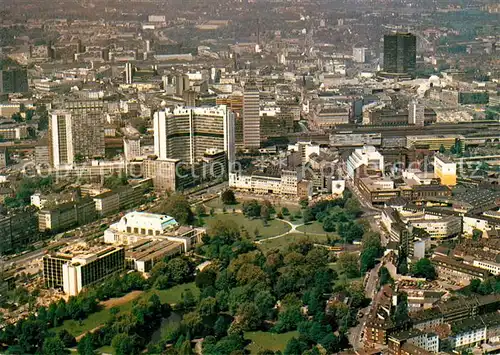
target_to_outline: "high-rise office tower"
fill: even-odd
[[[159,111],[154,114],[154,148],[155,154],[160,160],[171,159],[179,159],[184,162],[192,164],[201,161],[207,150],[213,148],[230,153],[234,146],[234,136],[230,127],[233,123],[232,114],[225,106],[217,106],[215,107],[178,107],[172,110],[166,109]]]
[[[395,33],[395,34],[384,35],[384,72],[388,73],[403,74],[410,74],[415,72],[416,68],[416,36],[410,33]]]
[[[27,92],[29,90],[27,78],[27,73],[26,69],[20,68],[5,68],[2,70],[0,70],[0,94],[17,93]]]
[[[132,84],[133,82],[133,75],[134,69],[132,63],[126,63],[125,66],[125,83],[128,84]]]
[[[254,83],[247,83],[245,86],[243,101],[243,144],[245,148],[260,148],[260,141],[261,137],[260,126],[260,108],[259,91],[257,87]]]
[[[74,162],[73,137],[72,124],[72,116],[68,111],[56,110],[51,113],[49,124],[49,160],[51,165],[55,167],[59,167],[67,165],[72,165]]]

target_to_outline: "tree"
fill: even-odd
[[[95,352],[96,348],[94,344],[93,337],[92,333],[87,333],[78,343],[78,354],[83,355],[95,355]]]
[[[207,268],[202,271],[198,272],[195,278],[195,283],[198,288],[202,289],[210,286],[214,286],[216,281],[217,275],[216,271],[212,268]]]
[[[349,253],[345,252],[341,254],[340,255],[338,259],[339,270],[349,278],[359,277],[359,263],[357,255],[353,253]]]
[[[131,336],[128,334],[123,333],[119,333],[113,337],[111,344],[115,350],[117,355],[130,355],[138,353],[137,344],[137,340],[136,342],[135,336]]]
[[[307,208],[309,204],[309,200],[306,198],[304,198],[300,200],[299,203],[302,209],[303,209]]]
[[[212,297],[208,297],[203,299],[199,302],[198,309],[199,311],[202,316],[210,316],[215,315],[218,311],[217,303],[216,298]]]
[[[70,334],[66,329],[61,329],[57,335],[58,337],[63,343],[66,348],[72,347],[76,345],[76,341],[75,337]]]
[[[231,322],[229,318],[222,315],[219,315],[214,325],[214,331],[216,336],[220,338],[227,335],[227,329],[228,331],[230,324],[231,326]]]
[[[395,311],[393,315],[393,322],[399,327],[407,325],[410,321],[410,318],[408,314],[408,302],[406,293],[402,292],[397,295],[397,303]]]
[[[262,315],[259,309],[255,303],[251,302],[246,302],[248,303],[244,303],[239,307],[236,318],[244,331],[255,330],[261,325],[262,321]]]
[[[403,275],[409,274],[408,273],[408,261],[406,253],[404,249],[402,248],[400,248],[398,257],[397,266],[397,273]]]
[[[169,277],[172,282],[176,284],[181,284],[191,280],[193,271],[192,267],[190,263],[187,259],[180,257],[172,259],[167,263],[167,268]]]
[[[297,338],[293,337],[293,338],[289,340],[284,351],[284,355],[297,355],[301,354],[309,348],[309,346],[303,341],[297,339]]]
[[[346,200],[344,207],[345,211],[354,218],[355,218],[359,217],[362,212],[359,201],[356,199],[351,197]]]
[[[42,352],[43,355],[59,355],[68,354],[70,353],[66,348],[65,344],[62,341],[62,340],[57,337],[50,337],[46,339],[45,339],[43,343]]]
[[[446,149],[443,144],[441,144],[439,150],[440,153],[443,154],[446,152]]]
[[[482,238],[483,233],[482,231],[478,229],[474,229],[472,234],[472,238],[475,242],[476,241]]]
[[[436,271],[433,265],[430,260],[426,258],[422,258],[414,264],[412,265],[411,270],[412,275],[416,277],[420,277],[425,278],[429,280],[433,280],[436,279],[437,275]]]
[[[195,311],[184,314],[184,315],[181,322],[181,327],[185,328],[185,333],[190,332],[188,333],[192,335],[193,336],[197,334],[201,331],[203,326],[203,322],[201,317],[199,313]]]
[[[323,221],[323,230],[326,232],[335,232],[336,230],[337,222],[333,216],[327,216]]]
[[[194,216],[189,203],[187,199],[184,195],[177,193],[170,195],[161,205],[160,212],[170,216],[174,218],[179,223],[183,225],[191,225],[194,220]]]
[[[34,353],[41,349],[47,334],[47,325],[39,320],[35,320],[30,319],[23,321],[20,325],[20,331],[18,334],[18,341],[21,348],[23,349],[24,353]]]
[[[229,189],[226,189],[221,195],[221,199],[223,203],[229,205],[233,205],[237,203],[235,195],[233,190]]]
[[[379,285],[380,287],[386,284],[392,284],[393,282],[393,280],[388,270],[385,266],[382,266],[379,270],[379,274],[378,272],[379,278]]]
[[[269,209],[266,205],[262,205],[264,206],[261,206],[261,210],[260,215],[261,219],[265,222],[268,222],[270,219],[270,213]]]
[[[182,302],[184,309],[188,309],[193,308],[196,304],[196,300],[191,290],[190,289],[186,289],[182,294]]]
[[[303,211],[302,215],[304,223],[306,223],[306,224],[314,220],[315,218],[315,217],[311,209],[307,208]]]
[[[271,293],[270,291],[264,290],[257,293],[254,298],[254,302],[258,307],[260,312],[265,319],[270,319],[274,317],[274,307],[276,303],[276,299]]]
[[[382,251],[381,240],[380,233],[368,232],[363,235],[362,244],[363,249],[374,248],[380,255]]]
[[[210,222],[207,229],[207,234],[212,237],[217,237],[221,238],[224,244],[231,244],[240,236],[240,231],[238,225],[234,220],[228,219],[221,219],[217,218]]]
[[[198,204],[196,207],[195,211],[198,218],[200,218],[206,215],[206,209],[202,204]]]
[[[288,208],[286,207],[282,207],[281,212],[283,216],[287,216],[290,215],[290,212]]]
[[[177,353],[179,354],[177,355],[194,355],[193,349],[192,349],[190,340],[185,340],[181,345]]]
[[[257,218],[261,216],[261,206],[257,200],[250,200],[252,201],[247,201],[243,202],[242,206],[242,210],[244,215],[249,218]]]
[[[374,267],[376,263],[376,260],[379,254],[379,251],[374,247],[370,247],[368,248],[363,250],[360,257],[360,273],[364,273],[368,271]]]

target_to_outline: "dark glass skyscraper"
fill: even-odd
[[[409,73],[410,74],[415,72],[416,68],[416,36],[410,33],[395,33],[395,34],[384,35],[384,72],[388,73],[403,74]]]

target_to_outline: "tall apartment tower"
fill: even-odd
[[[134,69],[132,63],[127,62],[125,65],[125,84],[132,84],[133,82],[133,75]]]
[[[243,98],[243,144],[245,148],[260,148],[261,133],[260,130],[260,106],[259,91],[257,87],[254,83],[246,83]]]
[[[208,149],[215,149],[229,153],[234,149],[234,135],[230,133],[234,130],[234,121],[232,112],[229,111],[225,105],[213,107],[178,107],[172,110],[166,109],[154,113],[154,151],[159,160],[172,159],[179,159],[186,163],[193,164],[196,162],[201,161]]]
[[[52,167],[60,167],[74,164],[73,134],[72,125],[72,115],[67,111],[57,110],[52,112],[49,121],[49,161]]]
[[[416,68],[416,36],[410,33],[395,33],[395,34],[384,35],[384,72],[388,73],[403,74],[410,74],[415,72]]]

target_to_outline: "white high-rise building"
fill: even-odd
[[[74,162],[74,152],[72,122],[72,115],[68,111],[58,110],[52,112],[49,122],[49,159],[52,166],[57,167],[72,165]]]
[[[178,107],[172,110],[166,109],[159,111],[154,114],[154,151],[159,160],[172,159],[179,159],[184,162],[192,164],[201,161],[208,149],[214,148],[225,151],[229,160],[234,159],[234,114],[228,110],[225,104],[213,107]]]
[[[133,73],[134,69],[132,63],[127,62],[125,65],[125,83],[128,84],[132,84],[133,82]]]
[[[243,144],[245,148],[260,148],[261,133],[260,124],[260,100],[259,91],[255,84],[248,83],[245,88],[243,99]]]

